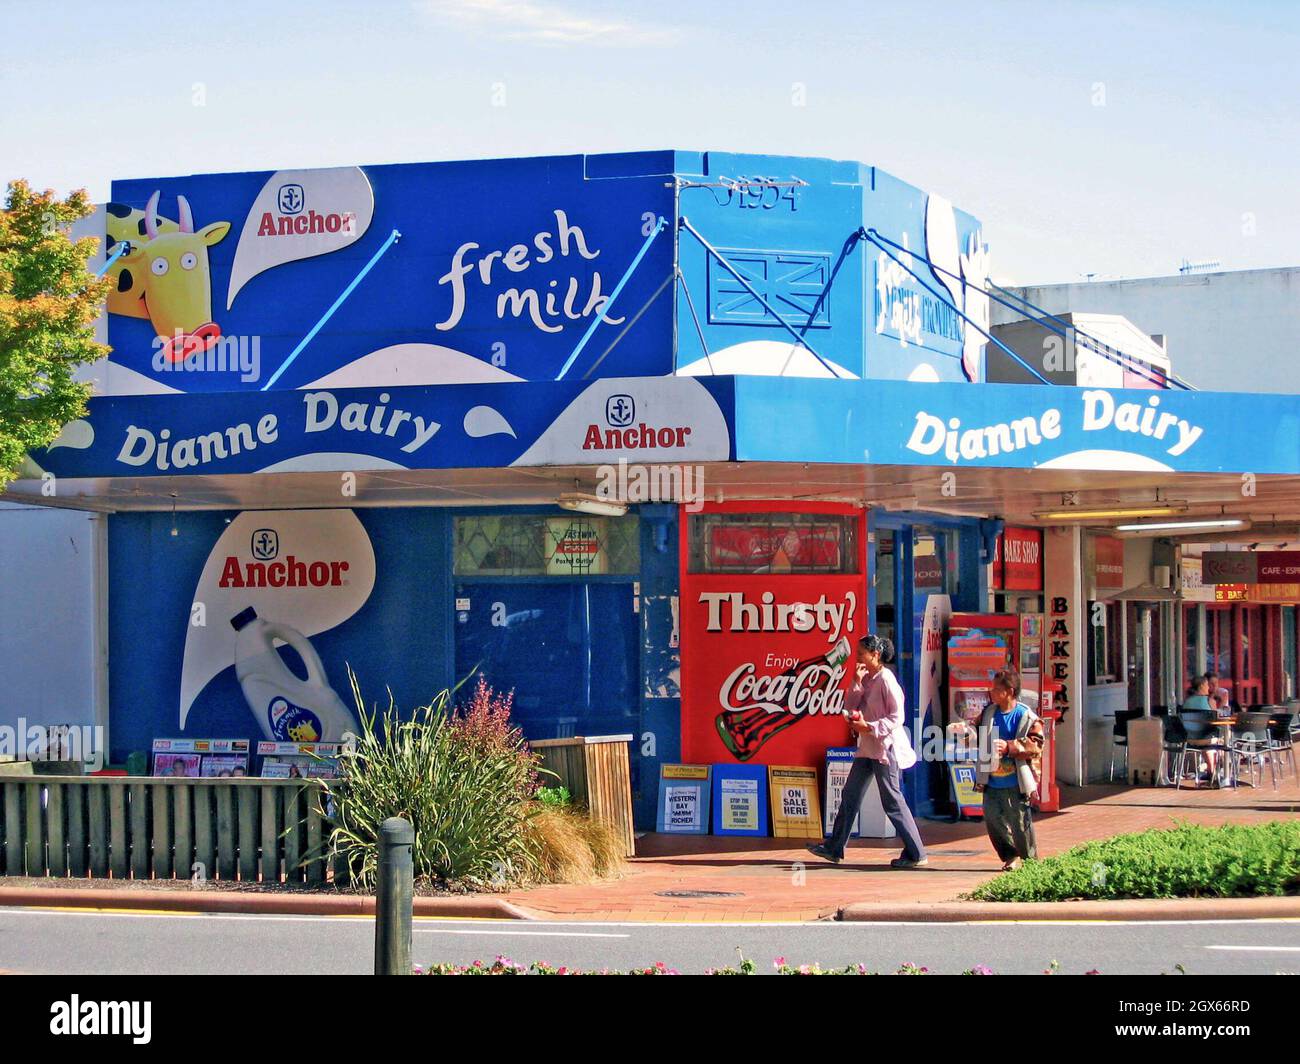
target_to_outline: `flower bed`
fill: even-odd
[[[536,961],[527,966],[500,955],[492,963],[475,961],[467,965],[440,963],[415,967],[415,975],[489,976],[550,975],[598,975],[663,976],[684,974],[660,962],[628,970],[588,970]],[[925,967],[908,962],[889,973],[873,971],[862,964],[823,969],[817,963],[798,965],[790,964],[785,957],[777,957],[773,963],[775,974],[789,976],[814,975],[937,975]],[[742,956],[737,966],[706,969],[705,976],[758,975],[756,963]],[[978,964],[961,971],[962,975],[996,975],[990,967]],[[1059,966],[1054,960],[1042,973],[1046,975],[1058,974]],[[1099,975],[1099,971],[1093,970],[1082,974]]]

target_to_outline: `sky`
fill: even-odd
[[[1241,0],[1235,3],[843,2],[836,0],[616,3],[599,0],[409,0],[162,3],[0,0],[0,182],[19,177],[64,192],[80,186],[105,201],[111,179],[209,172],[665,148],[821,156],[862,161],[945,197],[982,220],[997,280],[1026,284],[1171,274],[1185,261],[1242,269],[1300,264],[1300,3]]]

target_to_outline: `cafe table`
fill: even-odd
[[[1239,722],[1240,714],[1215,719],[1207,722],[1209,725],[1229,729],[1235,728]],[[1230,782],[1224,777],[1228,766],[1229,757],[1225,757],[1220,760],[1219,772],[1221,780],[1225,783]],[[1238,786],[1243,782],[1239,776],[1232,783]],[[1271,718],[1268,723],[1275,726],[1279,721]],[[1231,743],[1231,733],[1225,739],[1226,743]],[[1252,781],[1246,780],[1245,785],[1253,787]]]

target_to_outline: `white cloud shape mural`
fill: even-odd
[[[261,272],[286,263],[311,258],[343,249],[359,240],[369,228],[374,212],[374,193],[365,172],[355,167],[278,171],[269,178],[249,209],[239,240],[231,270],[227,301],[228,310],[244,285]]]
[[[355,614],[368,600],[375,582],[375,554],[367,533],[353,511],[343,510],[245,511],[233,519],[212,548],[195,590],[184,652],[179,700],[179,725],[182,730],[195,699],[213,678],[234,663],[236,634],[230,619],[251,606],[262,619],[289,626],[307,637],[334,628]]]

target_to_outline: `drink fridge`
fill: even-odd
[[[950,618],[947,641],[948,725],[959,721],[976,722],[988,700],[988,690],[993,675],[1000,669],[1010,667],[1019,671],[1022,687],[1021,699],[1037,711],[1042,690],[1042,675],[1044,624],[1042,615],[1035,613],[1000,614],[984,613],[954,613]]]
[[[947,642],[948,713],[945,749],[952,803],[957,817],[981,817],[983,804],[973,790],[979,754],[973,731],[989,700],[989,690],[993,674],[1006,667],[1015,668],[1021,675],[1021,699],[1037,710],[1041,706],[1044,618],[1039,614],[955,613],[950,617]]]

